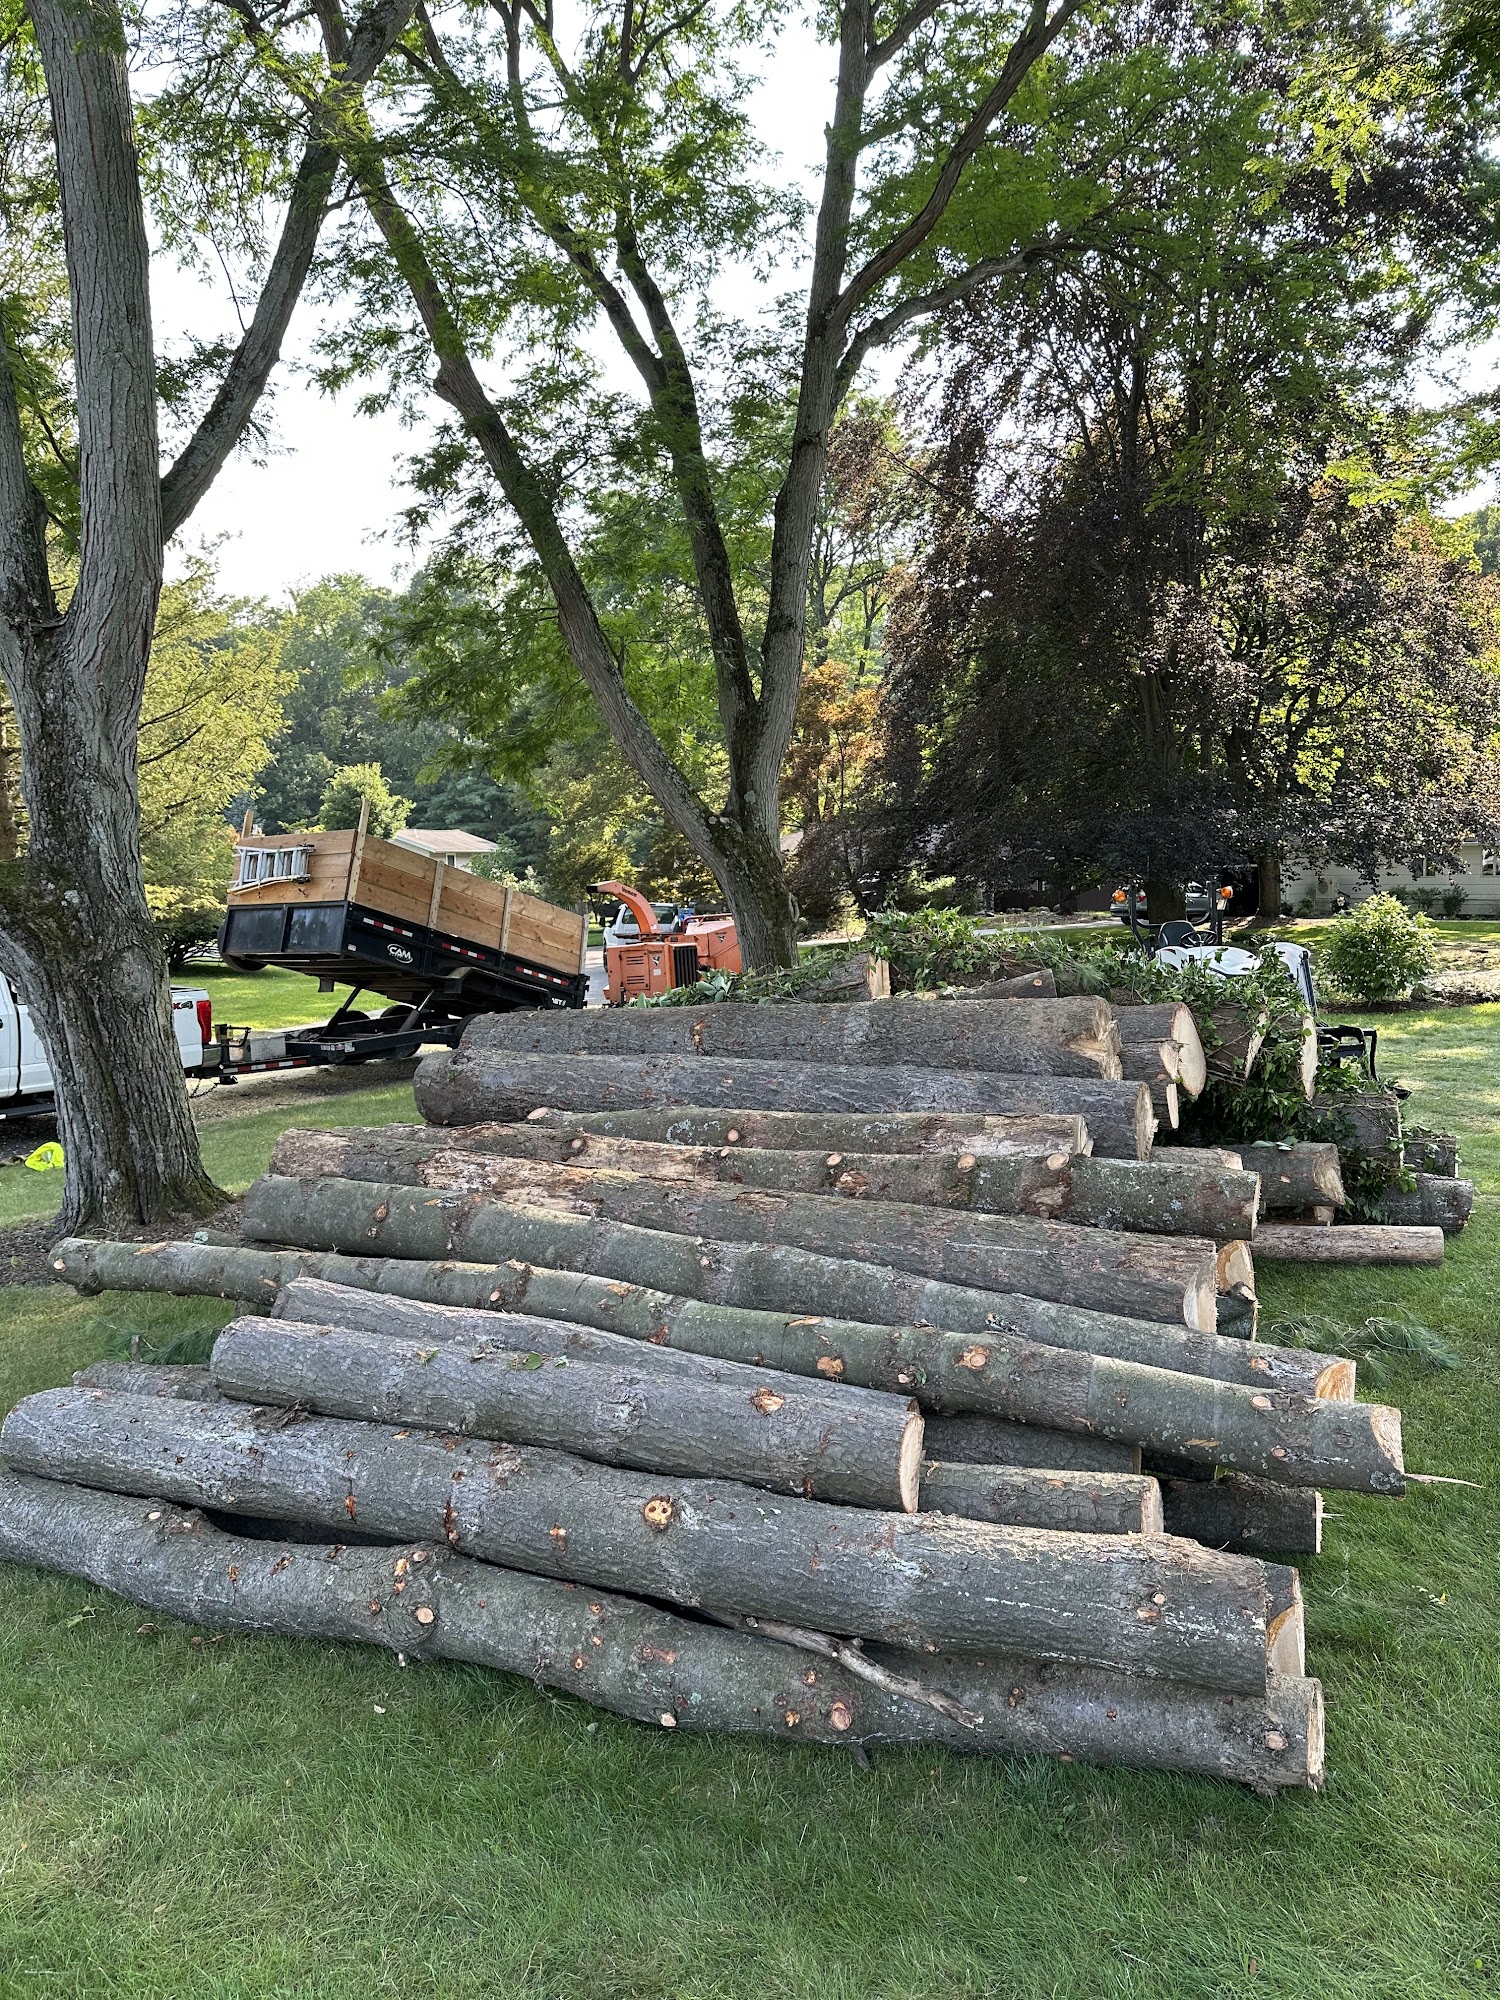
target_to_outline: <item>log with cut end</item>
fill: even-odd
[[[771,1061],[667,1055],[649,1059],[602,1056],[559,1057],[501,1050],[462,1050],[430,1054],[418,1067],[414,1084],[417,1108],[429,1124],[458,1125],[526,1118],[536,1109],[594,1113],[686,1107],[743,1111],[840,1114],[939,1113],[965,1116],[1083,1117],[1096,1152],[1122,1158],[1145,1158],[1156,1122],[1145,1085],[1088,1077],[1012,1076],[984,1070],[959,1071],[920,1066],[863,1066],[835,1062]]]
[[[1207,1074],[1241,1084],[1247,1079],[1264,1044],[1269,1025],[1269,1012],[1265,1007],[1226,1006],[1213,1009],[1209,1017],[1211,1032],[1205,1046]]]
[[[1017,1423],[989,1415],[969,1413],[929,1416],[926,1421],[925,1448],[931,1458],[947,1464],[980,1464],[1084,1472],[1139,1473],[1143,1467],[1140,1447],[1105,1438]]]
[[[88,1580],[146,1609],[219,1630],[381,1645],[409,1659],[450,1659],[510,1672],[653,1728],[756,1734],[834,1744],[914,1743],[975,1753],[1057,1756],[1072,1761],[1135,1765],[1225,1777],[1262,1791],[1319,1784],[1322,1771],[1322,1709],[1318,1682],[1272,1679],[1263,1695],[1210,1693],[1189,1685],[1002,1656],[861,1659],[831,1641],[827,1659],[759,1635],[685,1617],[618,1595],[481,1563],[438,1544],[365,1547],[302,1544],[234,1535],[176,1507],[0,1470],[0,1557]],[[949,1682],[967,1689],[967,1702],[944,1692]]]
[[[1121,1050],[1122,1074],[1125,1079],[1142,1081],[1150,1085],[1169,1082],[1176,1083],[1181,1065],[1181,1047],[1175,1042],[1124,1043]]]
[[[1259,1142],[1239,1148],[1243,1167],[1260,1175],[1260,1212],[1262,1216],[1301,1212],[1319,1206],[1343,1207],[1346,1199],[1336,1146],[1328,1141],[1288,1143]]]
[[[771,1006],[726,1001],[701,1007],[525,1010],[476,1017],[465,1030],[461,1044],[466,1055],[495,1050],[549,1055],[658,1056],[797,1061],[868,1066],[919,1064],[936,1069],[998,1071],[1006,1074],[1119,1078],[1119,1040],[1107,1002],[1092,999],[979,1001],[963,998],[943,1002],[903,995],[893,999],[833,1006],[792,1002]]]
[[[1280,1553],[1315,1554],[1320,1553],[1323,1507],[1321,1492],[1313,1488],[1291,1488],[1235,1472],[1209,1478],[1173,1477],[1159,1470],[1165,1526],[1168,1533],[1198,1541],[1207,1546],[1249,1555]]]
[[[922,1471],[920,1509],[1006,1525],[1106,1534],[1156,1534],[1162,1532],[1162,1497],[1156,1480],[1136,1473],[1071,1471],[969,1463],[927,1462]]]
[[[73,1386],[116,1390],[182,1400],[217,1401],[219,1394],[206,1365],[172,1365],[120,1360],[99,1360],[74,1373]]]
[[[454,1262],[445,1251],[433,1258],[343,1255],[314,1248],[265,1250],[177,1242],[153,1246],[72,1240],[56,1247],[53,1269],[87,1293],[105,1289],[174,1292],[255,1300],[270,1309],[282,1284],[310,1275],[381,1298],[540,1315],[691,1352],[919,1396],[927,1410],[990,1410],[992,1391],[967,1361],[973,1335],[1021,1334],[1044,1346],[1096,1353],[1250,1386],[1347,1400],[1353,1396],[1354,1366],[1341,1358],[934,1284],[892,1272],[788,1253],[735,1253],[735,1246],[717,1246],[720,1262],[693,1257],[680,1272],[697,1290],[685,1295],[549,1263],[541,1254],[598,1258],[593,1224],[574,1235],[570,1219],[508,1211],[528,1254],[499,1262]],[[726,1290],[749,1296],[828,1296],[846,1281],[859,1295],[859,1313],[836,1317],[785,1307],[755,1307],[703,1294]],[[371,1303],[359,1325],[414,1334],[411,1316],[376,1318],[386,1309]],[[394,1191],[400,1239],[413,1248],[412,1217],[400,1212],[405,1191]],[[624,1245],[638,1254],[656,1246],[651,1232],[631,1232]],[[322,1216],[309,1214],[303,1233],[327,1239]],[[434,1212],[422,1202],[414,1221],[431,1227]],[[291,1226],[283,1212],[266,1211],[275,1227]],[[667,1238],[667,1250],[677,1259],[681,1240]]]
[[[1122,1046],[1135,1049],[1137,1063],[1150,1062],[1152,1050],[1162,1059],[1160,1080],[1175,1082],[1184,1094],[1195,1099],[1205,1087],[1207,1069],[1204,1046],[1191,1008],[1179,1001],[1159,1004],[1117,1005],[1112,1009]],[[1162,1051],[1174,1050],[1169,1069]],[[1155,1076],[1147,1076],[1144,1081],[1157,1081]],[[1127,1067],[1126,1076],[1136,1073]]]
[[[1458,1170],[1459,1149],[1456,1137],[1450,1134],[1415,1132],[1404,1137],[1402,1149],[1402,1165],[1410,1170],[1439,1176],[1456,1177]]]
[[[887,961],[875,957],[866,950],[838,959],[830,959],[817,968],[809,983],[800,988],[798,998],[804,1002],[843,1003],[888,998],[890,994],[890,969]],[[804,963],[803,972],[813,970]]]
[[[742,1147],[760,1150],[841,1151],[880,1154],[972,1154],[983,1157],[1088,1152],[1090,1143],[1084,1119],[1079,1114],[994,1116],[914,1112],[879,1114],[719,1110],[685,1107],[675,1109],[582,1113],[543,1109],[533,1110],[520,1129],[542,1135],[560,1132],[571,1138],[612,1137],[681,1146]],[[500,1132],[517,1128],[488,1124],[470,1130]],[[388,1128],[418,1137],[428,1127]],[[545,1149],[533,1157],[556,1157]]]
[[[1373,1205],[1373,1219],[1383,1224],[1412,1227],[1435,1226],[1446,1234],[1460,1233],[1471,1218],[1476,1188],[1473,1181],[1421,1172],[1407,1174],[1412,1183],[1410,1187],[1395,1186],[1385,1189]]]
[[[198,1404],[66,1388],[24,1398],[0,1428],[0,1452],[13,1470],[186,1503],[398,1539],[438,1540],[461,1552],[530,1572],[715,1610],[834,1630],[914,1650],[1004,1650],[1264,1694],[1274,1609],[1263,1565],[1168,1539],[1070,1534],[776,1497],[734,1482],[640,1473],[537,1448],[411,1432],[226,1403]]]
[[[1180,1100],[1177,1086],[1174,1082],[1157,1081],[1146,1086],[1150,1094],[1156,1131],[1162,1134],[1169,1134],[1177,1130],[1180,1124]]]
[[[1055,999],[1058,994],[1056,975],[1049,969],[1039,969],[962,987],[960,997],[972,1000],[1027,999]]]
[[[1127,1233],[1017,1216],[955,1212],[918,1204],[804,1195],[663,1180],[619,1172],[442,1151],[409,1169],[410,1185],[475,1194],[501,1204],[540,1207],[556,1202],[575,1215],[690,1238],[791,1248],[845,1260],[878,1264],[948,1283],[1209,1330],[1216,1324],[1216,1249],[1207,1239]]]
[[[1322,1091],[1312,1098],[1311,1120],[1319,1135],[1343,1152],[1383,1159],[1399,1160],[1402,1147],[1401,1103],[1393,1093],[1383,1092],[1336,1094]]]
[[[412,1184],[429,1161],[452,1149],[475,1158],[508,1158],[642,1175],[650,1179],[712,1182],[779,1193],[803,1192],[1058,1220],[1129,1233],[1241,1238],[1255,1227],[1255,1180],[1246,1173],[1163,1159],[1137,1163],[1056,1151],[1038,1155],[908,1154],[674,1145],[523,1123],[462,1128],[412,1127],[287,1129],[276,1142],[270,1172],[295,1176],[326,1175]]]
[[[892,1395],[879,1406],[868,1393],[847,1405],[781,1374],[753,1383],[715,1382],[703,1371],[668,1377],[613,1362],[585,1361],[469,1339],[434,1344],[339,1327],[249,1317],[230,1323],[214,1346],[210,1373],[222,1395],[378,1423],[398,1422],[552,1447],[610,1464],[666,1473],[738,1479],[774,1490],[880,1509],[915,1510],[921,1462],[922,1420],[912,1402]]]
[[[1277,1223],[1261,1224],[1255,1239],[1257,1253],[1271,1260],[1308,1263],[1368,1265],[1379,1264],[1430,1266],[1443,1263],[1445,1237],[1441,1228],[1389,1226],[1381,1224],[1353,1224],[1324,1227]]]

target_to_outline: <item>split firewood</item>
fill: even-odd
[[[287,1129],[277,1141],[270,1172],[296,1176],[318,1174],[411,1184],[429,1162],[451,1150],[475,1158],[503,1158],[644,1176],[654,1180],[715,1183],[781,1194],[807,1192],[857,1199],[1050,1219],[1132,1233],[1241,1238],[1252,1232],[1256,1217],[1256,1182],[1245,1172],[1154,1159],[1144,1163],[1099,1159],[1066,1152],[997,1157],[972,1154],[905,1154],[675,1145],[521,1124],[460,1128],[413,1127]]]
[[[588,1585],[834,1630],[915,1651],[999,1647],[1022,1655],[1159,1675],[1235,1692],[1265,1693],[1276,1611],[1263,1564],[1164,1538],[1067,1534],[927,1515],[887,1513],[773,1496],[734,1482],[638,1473],[546,1450],[313,1417],[288,1422],[287,1413],[63,1388],[24,1398],[0,1428],[0,1451],[12,1470],[342,1531],[351,1524],[384,1538],[438,1540],[467,1555]]]
[[[831,1744],[913,1743],[968,1752],[1057,1756],[1073,1761],[1139,1765],[1225,1777],[1262,1791],[1319,1785],[1323,1769],[1321,1689],[1315,1680],[1273,1680],[1264,1694],[1228,1695],[1182,1684],[1007,1657],[864,1656],[859,1674],[842,1663],[855,1648],[834,1639],[823,1662],[765,1636],[683,1616],[621,1596],[503,1569],[455,1553],[443,1543],[364,1548],[271,1541],[227,1533],[174,1506],[0,1471],[0,1556],[83,1578],[153,1612],[188,1616],[208,1629],[377,1644],[410,1659],[453,1659],[507,1671],[651,1727],[787,1737]]]
[[[684,1106],[673,1109],[581,1113],[539,1108],[520,1127],[545,1142],[549,1134],[565,1134],[571,1150],[572,1138],[609,1137],[684,1146],[881,1154],[972,1154],[980,1157],[1087,1153],[1091,1145],[1083,1118],[1078,1114],[993,1116],[955,1113],[862,1113],[720,1110]],[[513,1126],[486,1125],[468,1129],[489,1132],[515,1130]],[[411,1136],[424,1134],[430,1127],[412,1126]],[[562,1157],[544,1149],[531,1157]]]
[[[1154,1534],[1162,1532],[1162,1497],[1156,1480],[1139,1474],[1055,1470],[983,1464],[928,1462],[921,1473],[920,1509],[1008,1525],[1107,1534]]]
[[[1429,1266],[1443,1263],[1445,1235],[1440,1227],[1408,1227],[1379,1224],[1349,1224],[1330,1228],[1283,1223],[1261,1224],[1255,1239],[1257,1253],[1271,1260],[1332,1264],[1387,1264]]]
[[[1000,1071],[1006,1074],[1119,1078],[1119,1040],[1107,1002],[1082,998],[1037,1001],[953,999],[939,1006],[917,995],[830,1007],[793,1002],[768,1006],[725,1001],[701,1007],[525,1010],[474,1017],[464,1032],[462,1047],[467,1055],[497,1050],[548,1055],[661,1056],[797,1061],[868,1066],[919,1064],[935,1069]]]
[[[1349,1401],[1354,1391],[1355,1365],[1346,1359],[951,1287],[937,1287],[873,1270],[860,1319],[756,1307],[701,1296],[702,1290],[725,1287],[727,1269],[690,1265],[700,1295],[681,1294],[525,1259],[485,1262],[342,1255],[313,1248],[272,1250],[178,1242],[152,1246],[72,1240],[56,1247],[53,1269],[86,1293],[106,1289],[161,1291],[255,1300],[269,1310],[283,1285],[310,1275],[356,1292],[365,1303],[321,1304],[316,1310],[332,1320],[428,1340],[464,1336],[470,1329],[444,1334],[445,1308],[476,1307],[543,1316],[629,1337],[651,1345],[918,1396],[929,1411],[993,1409],[991,1390],[970,1362],[974,1336],[1021,1335],[1043,1346],[1097,1354],[1264,1389]],[[830,1296],[846,1267],[825,1258],[803,1266],[810,1292]],[[782,1272],[793,1253],[782,1252],[769,1268]],[[419,1323],[409,1302],[419,1301],[428,1317]],[[997,1448],[982,1456],[1007,1463]]]
[[[668,1377],[614,1362],[583,1361],[485,1341],[433,1344],[339,1327],[249,1318],[235,1321],[218,1337],[210,1364],[213,1382],[224,1396],[379,1423],[401,1422],[557,1448],[608,1464],[666,1473],[732,1478],[779,1491],[881,1509],[915,1510],[921,1468],[922,1420],[911,1400],[891,1395],[878,1405],[868,1392],[848,1404],[779,1373],[752,1384],[717,1381],[687,1372]]]
[[[856,1114],[931,1113],[991,1116],[1082,1116],[1096,1153],[1140,1160],[1149,1151],[1155,1120],[1146,1086],[1085,1076],[1004,1075],[991,1071],[786,1060],[780,1061],[660,1055],[645,1063],[638,1057],[540,1055],[496,1049],[430,1054],[418,1067],[414,1084],[418,1111],[430,1124],[459,1125],[526,1118],[537,1108],[589,1113],[693,1107],[792,1113]]]
[[[1276,1553],[1316,1554],[1320,1552],[1323,1508],[1321,1493],[1314,1488],[1291,1488],[1238,1473],[1223,1473],[1211,1478],[1171,1477],[1159,1472],[1166,1531],[1201,1542],[1207,1546],[1255,1556]]]
[[[1472,1216],[1476,1188],[1472,1181],[1422,1172],[1410,1173],[1411,1187],[1392,1186],[1383,1191],[1374,1205],[1374,1219],[1387,1225],[1408,1226],[1435,1226],[1447,1234],[1460,1233]]]
[[[1177,1052],[1174,1069],[1164,1073],[1161,1080],[1175,1082],[1186,1096],[1196,1098],[1203,1091],[1207,1074],[1204,1046],[1191,1009],[1182,1002],[1153,1004],[1116,1005],[1112,1010],[1122,1045],[1141,1051],[1174,1047]]]
[[[1303,1142],[1283,1145],[1272,1142],[1260,1142],[1239,1148],[1243,1167],[1258,1174],[1261,1182],[1260,1214],[1264,1216],[1303,1212],[1316,1206],[1343,1207],[1346,1199],[1336,1145],[1329,1142]]]
[[[911,1203],[863,1201],[660,1180],[632,1174],[442,1151],[408,1168],[411,1186],[483,1196],[497,1204],[563,1208],[570,1215],[695,1239],[782,1246],[828,1257],[887,1266],[936,1280],[1212,1331],[1216,1320],[1217,1255],[1208,1239],[1117,1232],[1032,1218],[950,1211]],[[338,1152],[308,1134],[301,1150],[319,1157]],[[361,1185],[386,1186],[405,1181],[404,1174]]]

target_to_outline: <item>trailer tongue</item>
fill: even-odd
[[[325,993],[346,982],[354,989],[323,1025],[266,1035],[221,1024],[217,1030],[217,1069],[222,1082],[250,1072],[412,1055],[428,1042],[454,1045],[471,1015],[526,1008],[581,1007],[586,999],[587,918],[358,830],[264,836],[247,829],[237,843],[235,877],[219,942],[225,964],[245,972],[276,965],[316,978]],[[353,1005],[362,993],[381,997],[387,1006],[373,1015]]]

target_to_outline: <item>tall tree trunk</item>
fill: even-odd
[[[1278,848],[1267,846],[1257,855],[1258,905],[1255,921],[1258,927],[1273,926],[1279,922],[1282,908],[1282,855]]]

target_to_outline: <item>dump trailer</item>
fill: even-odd
[[[219,942],[224,963],[243,972],[277,965],[316,978],[325,993],[346,982],[353,990],[322,1026],[258,1035],[221,1024],[217,1029],[219,1075],[226,1081],[243,1072],[409,1055],[425,1043],[454,1043],[473,1014],[528,1008],[582,1007],[587,996],[587,918],[359,830],[265,835],[246,830],[236,843],[235,871]],[[365,994],[387,1003],[373,1012],[355,1004]]]

